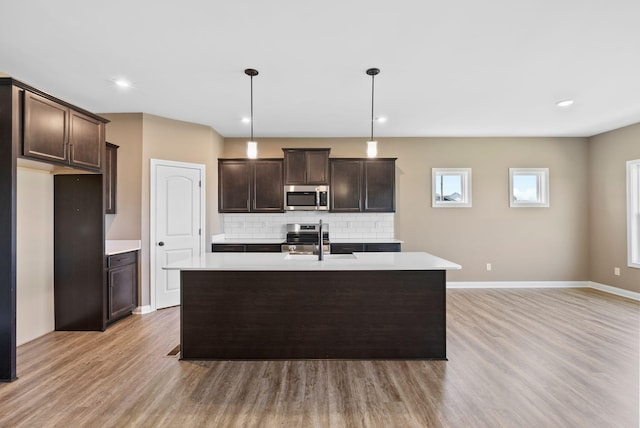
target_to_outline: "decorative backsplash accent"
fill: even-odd
[[[360,239],[375,238],[394,239],[394,213],[322,213],[306,211],[273,214],[223,214],[223,228],[226,239],[274,239],[285,238],[286,232],[286,223],[316,223],[320,220],[330,225],[330,239]]]

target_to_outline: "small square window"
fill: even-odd
[[[549,207],[549,168],[509,168],[510,184],[510,207]]]
[[[471,194],[471,168],[432,168],[432,207],[472,207]]]

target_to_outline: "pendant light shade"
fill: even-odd
[[[377,141],[375,141],[373,136],[374,118],[374,89],[375,85],[374,80],[376,75],[380,73],[380,69],[376,68],[371,68],[366,71],[367,75],[371,76],[372,81],[371,94],[371,136],[369,141],[367,141],[367,157],[377,157]]]
[[[247,142],[247,157],[251,159],[255,159],[258,155],[257,143],[253,137],[253,77],[258,75],[259,73],[257,70],[248,68],[244,70],[244,73],[250,77],[251,85],[250,83],[251,93],[251,110],[250,122],[251,130],[250,141]]]
[[[367,147],[366,151],[367,153],[367,157],[376,157],[377,155],[377,141],[375,141],[369,140],[371,141],[367,141]]]
[[[248,141],[247,144],[247,157],[251,159],[253,159],[257,158],[258,152],[257,146],[257,142],[253,141]]]

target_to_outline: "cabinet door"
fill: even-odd
[[[253,162],[253,191],[251,212],[284,212],[283,164],[283,160],[257,160]]]
[[[108,280],[109,288],[109,320],[113,320],[129,313],[133,310],[136,304],[137,278],[137,263],[130,264],[109,270],[109,276]]]
[[[401,243],[368,243],[364,245],[364,252],[401,252]]]
[[[106,143],[106,152],[104,165],[105,183],[105,214],[116,214],[117,181],[117,152],[118,146],[110,143]]]
[[[225,160],[221,159],[218,164],[219,184],[219,190],[218,194],[219,202],[219,212],[250,212],[250,165],[247,161],[241,160]]]
[[[104,330],[104,323],[107,317],[106,308],[105,279],[103,183],[101,174],[62,175],[54,175],[54,206],[53,210],[54,232],[54,286],[55,330]]]
[[[379,160],[367,160],[363,161],[364,171],[364,187],[363,189],[364,203],[363,211],[372,212],[395,212],[395,160],[381,159]]]
[[[212,252],[244,252],[245,250],[245,245],[243,244],[212,244]]]
[[[103,151],[105,150],[104,131],[104,127],[103,123],[78,112],[70,110],[69,133],[69,161],[71,165],[100,170],[102,163]]]
[[[281,252],[281,244],[245,244],[245,252],[277,252],[277,253]]]
[[[329,158],[329,150],[311,150],[306,152],[306,164],[307,168],[306,181],[307,184],[328,184],[329,180],[329,170],[328,166]]]
[[[364,252],[364,245],[360,243],[345,243],[335,244],[331,243],[331,254],[350,254],[356,252]]]
[[[285,150],[284,153],[285,180],[285,184],[289,185],[302,184],[306,184],[306,152],[302,150]]]
[[[330,210],[334,212],[357,212],[361,211],[361,197],[362,161],[358,160],[339,159],[334,159],[330,161],[331,169],[331,184],[330,195],[331,203]]]
[[[41,96],[25,91],[24,96],[24,126],[23,155],[26,156],[59,163],[67,161],[67,135],[69,115],[69,109],[55,102]]]

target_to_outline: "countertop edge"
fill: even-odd
[[[108,256],[125,253],[127,252],[136,251],[141,249],[141,240],[105,240],[105,252],[106,256]]]

